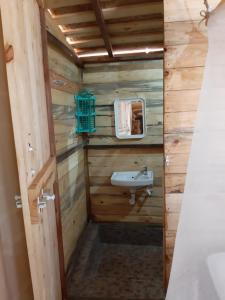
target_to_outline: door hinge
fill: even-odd
[[[166,166],[169,166],[170,162],[170,159],[168,155],[167,154],[164,158],[164,162]]]
[[[14,198],[16,206],[16,208],[22,208],[22,204],[21,197],[20,195],[15,195]]]

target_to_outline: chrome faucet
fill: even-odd
[[[141,172],[142,174],[147,175],[148,175],[148,170],[146,165]]]
[[[135,177],[134,179],[138,179],[140,177],[138,176],[144,175],[148,175],[148,170],[146,165],[142,170],[138,172],[138,173]]]

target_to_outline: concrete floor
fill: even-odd
[[[90,223],[87,228],[79,247],[75,254],[70,270],[68,278],[68,289],[69,299],[84,300],[116,300],[120,299],[127,300],[164,300],[163,283],[163,269],[162,228],[143,224],[116,223],[100,224],[94,224]]]

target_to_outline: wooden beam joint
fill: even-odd
[[[68,58],[73,60],[74,64],[81,68],[83,68],[83,64],[81,60],[78,58],[76,54],[71,51],[58,39],[51,33],[48,30],[47,32],[47,36],[48,42],[49,42],[55,45],[63,51],[63,52]]]
[[[106,48],[109,56],[112,57],[113,57],[113,52],[112,45],[110,39],[110,38],[107,27],[105,23],[104,18],[99,0],[92,0],[92,4],[94,12],[95,12],[96,20],[101,32],[105,45]]]

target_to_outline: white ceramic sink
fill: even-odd
[[[139,171],[132,171],[128,172],[114,172],[111,177],[111,181],[112,185],[118,186],[131,187],[135,188],[136,187],[142,187],[149,186],[153,184],[153,173],[152,171],[148,171],[146,175],[145,175]]]

